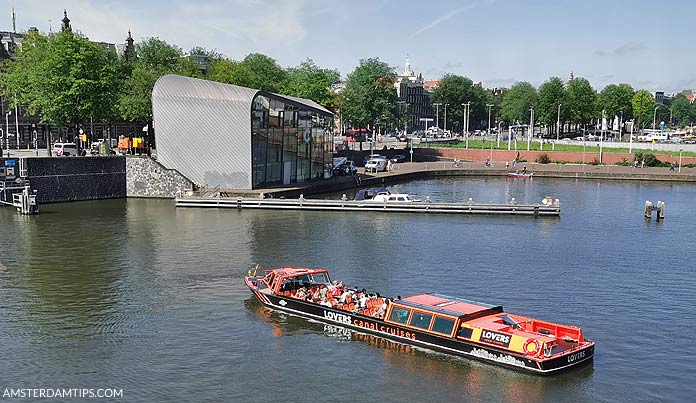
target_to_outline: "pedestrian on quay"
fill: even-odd
[[[675,162],[672,161],[670,164],[670,171],[673,172],[675,171]]]

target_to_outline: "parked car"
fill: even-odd
[[[363,162],[364,166],[369,160],[377,158],[378,159],[386,159],[385,157],[380,154],[370,154],[364,158]]]
[[[77,156],[78,152],[77,145],[73,143],[55,143],[52,150],[52,155],[57,156]]]
[[[368,172],[375,172],[386,171],[387,167],[387,160],[384,158],[371,158],[365,165],[365,171]]]

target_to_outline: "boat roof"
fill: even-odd
[[[454,316],[470,319],[503,312],[502,306],[482,303],[435,293],[430,293],[426,294],[421,294],[410,296],[395,302],[429,311],[437,312]]]
[[[264,270],[267,272],[272,272],[278,275],[286,276],[287,277],[291,277],[300,275],[327,272],[327,270],[323,269],[300,268],[290,267],[284,268],[278,268],[270,270]]]

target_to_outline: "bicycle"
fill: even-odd
[[[461,167],[463,166],[463,162],[462,161],[458,159],[454,159],[452,165],[454,167]]]

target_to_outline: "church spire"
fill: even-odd
[[[128,33],[128,37],[126,39],[126,46],[124,50],[123,55],[124,59],[128,61],[132,61],[134,59],[135,55],[134,41],[131,35],[131,31],[129,29]]]
[[[411,68],[410,58],[409,57],[407,53],[406,61],[405,63],[403,76],[409,76],[407,77],[415,76],[415,75]]]
[[[62,20],[62,31],[66,31],[71,32],[72,30],[70,24],[70,20],[67,15],[67,11],[68,10],[64,9],[64,17]]]

